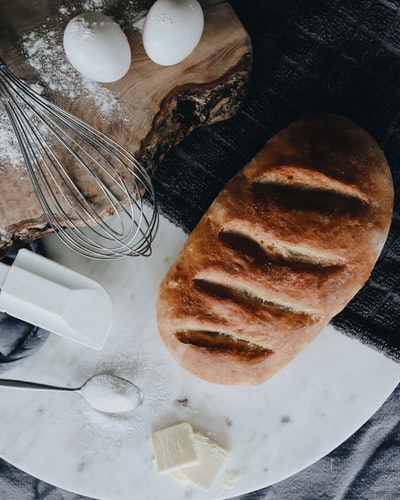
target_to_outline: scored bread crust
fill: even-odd
[[[339,115],[326,114],[312,116],[295,122],[269,140],[266,145],[221,191],[190,235],[177,258],[160,285],[157,306],[157,318],[160,334],[167,348],[180,365],[197,376],[210,382],[233,385],[252,385],[264,382],[284,366],[315,338],[333,316],[340,312],[367,281],[387,237],[393,210],[393,186],[391,173],[383,152],[373,138],[357,124]]]

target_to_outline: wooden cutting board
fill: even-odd
[[[14,73],[31,84],[40,84],[44,95],[62,107],[74,113],[129,148],[150,172],[154,172],[166,152],[196,128],[230,118],[236,113],[243,100],[251,69],[252,57],[251,43],[247,34],[227,1],[201,0],[205,16],[205,25],[202,39],[193,53],[183,62],[174,66],[164,67],[155,64],[146,55],[142,43],[140,24],[153,2],[146,0],[117,0],[100,2],[104,13],[111,15],[119,21],[128,37],[132,51],[132,63],[128,74],[118,82],[105,85],[83,83],[82,77],[67,64],[62,47],[62,37],[65,26],[70,19],[83,11],[84,1],[38,0],[15,0],[0,3],[0,54]],[[22,163],[3,155],[0,159],[0,257],[26,243],[51,232]],[[0,127],[5,127],[5,114],[0,103]],[[99,1],[89,0],[86,5],[99,5]],[[3,148],[10,148],[5,142],[3,136]],[[42,50],[41,59],[35,56]],[[108,99],[105,112],[104,99]],[[101,103],[102,94],[106,96]]]

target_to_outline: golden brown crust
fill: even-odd
[[[184,368],[209,381],[224,384],[253,385],[265,381],[296,356],[351,299],[367,280],[389,232],[393,206],[393,186],[390,170],[383,153],[377,144],[363,129],[346,118],[336,115],[317,115],[296,122],[273,137],[259,153],[222,190],[191,234],[178,257],[160,285],[157,309],[159,332],[169,351]]]

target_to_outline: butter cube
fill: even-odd
[[[168,473],[169,476],[176,481],[182,485],[186,485],[189,481],[189,479],[182,473],[181,469],[177,469],[179,470],[172,471]]]
[[[159,472],[164,473],[169,473],[185,467],[194,465],[198,463],[198,453],[196,449],[193,429],[189,423],[180,423],[155,432],[151,435],[156,465]]]
[[[220,446],[207,436],[198,432],[195,435],[195,445],[197,450],[198,462],[194,465],[185,467],[179,470],[180,474],[184,476],[202,489],[209,489],[222,469],[229,456],[229,452],[227,450]]]

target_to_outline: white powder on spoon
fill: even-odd
[[[127,412],[136,409],[143,402],[143,393],[134,385],[125,380],[117,377],[104,374],[95,376],[89,380],[79,391],[93,408],[99,411],[107,413],[118,413]]]

